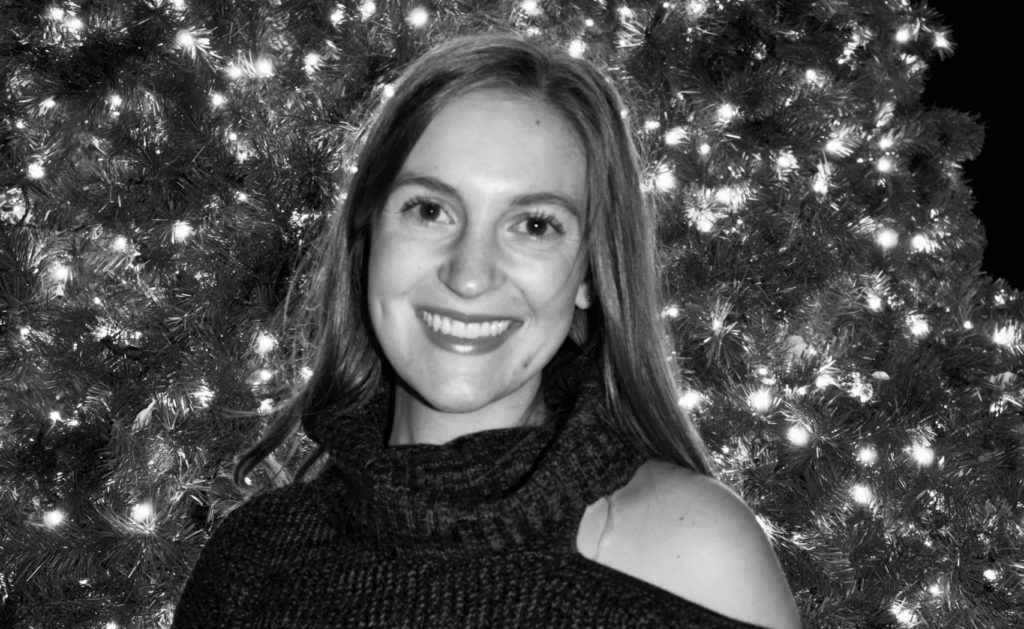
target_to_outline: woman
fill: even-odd
[[[243,477],[301,424],[329,458],[318,478],[259,495],[231,514],[207,544],[180,601],[174,626],[559,627],[798,627],[796,608],[772,549],[748,508],[712,476],[698,433],[679,409],[657,314],[653,228],[643,208],[636,160],[617,95],[605,76],[588,63],[506,35],[460,38],[434,49],[408,68],[369,129],[343,210],[329,220],[311,290],[313,375],[282,410],[272,431],[238,463],[237,478]]]

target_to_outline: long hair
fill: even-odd
[[[569,121],[586,151],[588,202],[585,220],[584,247],[588,260],[587,276],[595,301],[588,310],[578,312],[571,335],[598,359],[607,402],[618,425],[645,453],[709,475],[712,471],[706,449],[692,422],[679,406],[675,377],[667,360],[667,344],[659,314],[659,285],[656,271],[654,223],[642,194],[637,154],[623,116],[624,106],[609,77],[589,62],[509,34],[460,36],[433,48],[406,69],[362,136],[358,161],[342,208],[330,216],[314,251],[308,284],[292,290],[303,294],[297,316],[299,334],[311,352],[312,374],[276,411],[276,416],[262,438],[238,459],[234,476],[237,483],[304,424],[308,435],[314,423],[302,420],[325,413],[344,413],[367,404],[388,368],[375,341],[366,303],[367,252],[373,216],[384,206],[390,185],[427,126],[446,104],[470,91],[499,90],[538,99]],[[300,469],[300,477],[323,452],[318,450]]]

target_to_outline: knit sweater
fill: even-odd
[[[174,628],[349,627],[665,627],[727,629],[750,627],[582,556],[575,545],[579,523],[588,505],[624,486],[646,458],[613,425],[595,387],[587,385],[570,403],[538,425],[483,431],[463,436],[443,445],[387,446],[388,406],[383,397],[360,413],[318,420],[306,427],[329,453],[330,466],[319,478],[259,494],[226,517],[204,548],[177,607]]]

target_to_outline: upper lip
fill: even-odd
[[[427,307],[419,307],[416,311],[423,312],[427,312],[439,315],[467,323],[478,323],[498,321],[519,321],[516,318],[502,315],[482,314],[469,314],[455,311],[443,308]]]

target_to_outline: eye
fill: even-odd
[[[565,233],[562,224],[553,216],[541,213],[535,213],[525,217],[519,222],[517,230],[533,238],[541,238],[556,235],[560,235]]]
[[[418,198],[414,198],[405,202],[401,209],[401,213],[410,217],[414,220],[420,223],[427,224],[437,223],[448,224],[452,223],[450,216],[440,203],[428,199]]]

